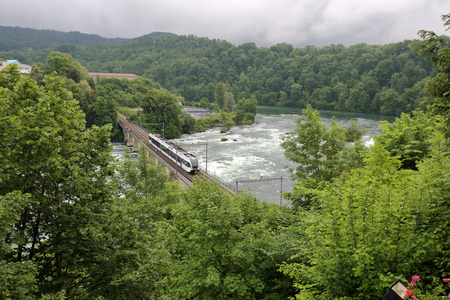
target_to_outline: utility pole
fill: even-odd
[[[167,108],[168,107],[165,107],[163,113],[163,119],[162,123],[146,123],[142,124],[142,120],[141,117],[142,113],[142,109],[141,108],[140,115],[140,124],[141,128],[143,128],[142,125],[148,125],[146,126],[155,125],[162,125],[162,133],[163,137],[165,137],[164,126],[164,120],[165,112]]]

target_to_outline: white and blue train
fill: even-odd
[[[193,155],[170,141],[164,137],[158,134],[149,133],[149,139],[150,143],[156,147],[160,151],[184,170],[191,173],[194,173],[198,171],[198,159]]]

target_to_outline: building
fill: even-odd
[[[96,81],[99,81],[99,79],[106,78],[117,78],[119,79],[126,78],[130,80],[134,80],[138,78],[138,76],[134,74],[118,73],[103,73],[89,72],[89,76]]]
[[[30,73],[32,69],[32,66],[30,65],[25,64],[21,63],[17,60],[7,60],[0,58],[0,70],[1,70],[7,67],[8,65],[15,64],[17,65],[20,72],[23,75]]]
[[[7,65],[7,60],[6,60],[2,58],[0,58],[0,70],[4,69],[8,64]]]
[[[18,60],[7,60],[8,65],[13,64],[14,64],[18,65],[19,70],[22,75],[24,75],[30,73],[32,69],[31,65],[24,64],[19,62]]]

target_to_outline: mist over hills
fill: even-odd
[[[42,49],[55,48],[61,45],[71,44],[75,45],[88,46],[96,44],[106,43],[114,45],[133,41],[141,37],[131,38],[107,38],[93,34],[87,34],[75,31],[67,32],[51,30],[43,30],[28,28],[5,26],[0,26],[0,51],[21,50],[29,48],[37,50]],[[176,35],[172,33],[158,32],[154,32],[143,36],[144,37],[153,37],[165,35]]]

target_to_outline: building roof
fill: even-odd
[[[89,72],[90,77],[94,79],[94,80],[98,78],[96,77],[103,78],[126,78],[132,80],[137,79],[138,76],[134,74],[120,73],[105,73]]]

